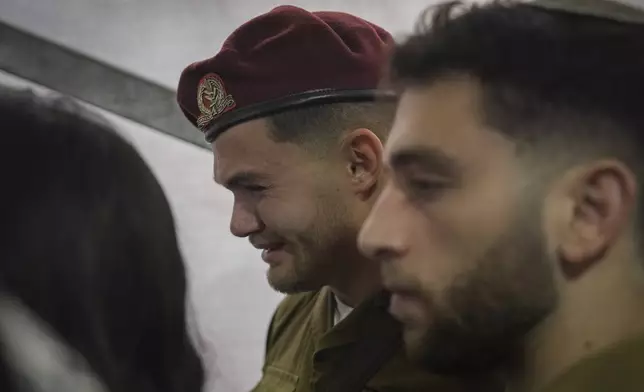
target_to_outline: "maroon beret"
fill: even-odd
[[[309,12],[295,6],[280,6],[243,24],[226,39],[220,51],[213,57],[190,65],[183,71],[178,85],[177,100],[186,117],[205,134],[207,141],[211,142],[224,131],[243,122],[299,107],[329,103],[373,101],[377,98],[394,98],[394,94],[378,88],[386,63],[386,58],[393,43],[391,35],[381,27],[355,16],[339,12]]]

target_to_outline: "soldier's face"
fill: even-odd
[[[391,170],[392,180],[385,188],[364,225],[358,240],[362,251],[380,262],[384,283],[393,293],[389,311],[403,323],[406,346],[410,355],[435,371],[450,373],[487,369],[507,357],[517,341],[552,309],[556,299],[552,272],[544,246],[541,228],[541,199],[529,192],[517,160],[514,143],[487,127],[482,120],[478,85],[466,79],[439,81],[429,87],[406,91],[401,98],[394,126],[385,150],[385,160]]]
[[[279,143],[270,139],[267,126],[263,119],[242,124],[224,133],[213,143],[215,180],[233,192],[234,204],[229,228],[235,236],[248,237],[252,245],[262,250],[262,259],[270,266],[267,275],[269,283],[276,290],[286,293],[314,290],[326,284],[334,270],[333,262],[346,245],[346,238],[352,238],[351,243],[355,244],[355,228],[352,233],[346,223],[347,219],[343,179],[333,174],[338,168],[333,164],[316,159],[299,146],[291,143]]]

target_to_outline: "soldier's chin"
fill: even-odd
[[[455,377],[468,377],[474,375],[478,375],[497,370],[505,357],[501,356],[504,351],[492,349],[484,350],[481,345],[473,348],[463,341],[448,341],[448,339],[438,339],[429,332],[415,330],[405,330],[403,335],[407,357],[413,363],[427,371],[444,376]]]
[[[409,360],[418,366],[433,373],[448,376],[456,376],[461,375],[470,371],[470,365],[466,363],[468,359],[462,358],[452,350],[441,343],[435,345],[434,336],[431,336],[431,328],[427,329],[417,326],[414,328],[405,328],[403,335],[407,356]]]
[[[270,286],[275,290],[283,294],[294,294],[313,291],[320,289],[321,286],[294,276],[290,276],[281,274],[277,267],[271,267],[267,273],[267,279]]]

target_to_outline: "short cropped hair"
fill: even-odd
[[[395,112],[395,104],[386,102],[372,102],[367,103],[342,103],[321,105],[283,112],[269,118],[270,134],[273,139],[278,142],[291,142],[302,145],[316,148],[322,152],[341,136],[345,132],[360,128],[365,128],[371,130],[384,142],[387,137],[392,124]]]
[[[610,157],[624,162],[635,174],[641,186],[644,180],[644,25],[544,9],[524,3],[509,1],[499,1],[486,4],[466,6],[459,2],[446,3],[430,9],[420,20],[414,33],[395,48],[390,65],[392,82],[401,88],[429,86],[436,81],[453,76],[473,77],[481,86],[484,121],[518,144],[520,153],[526,151],[549,158],[541,162],[554,162],[569,166],[590,159]]]

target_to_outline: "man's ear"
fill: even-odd
[[[627,167],[617,160],[601,160],[572,170],[562,181],[563,192],[559,193],[566,199],[566,209],[558,219],[562,219],[557,246],[557,251],[565,274],[570,278],[580,275],[593,264],[601,259],[617,241],[619,237],[631,223],[631,216],[634,210],[637,193],[636,175]]]
[[[342,152],[346,166],[346,170],[356,194],[369,197],[378,184],[378,180],[382,170],[383,145],[380,139],[371,131],[361,127],[346,134],[342,141]]]

